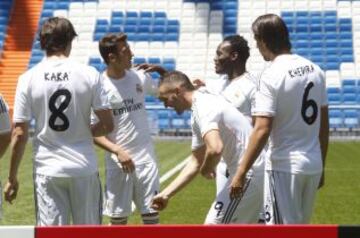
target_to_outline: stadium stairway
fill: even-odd
[[[18,76],[27,69],[32,47],[34,37],[38,28],[38,24],[41,11],[43,4],[43,0],[14,0],[6,37],[0,64],[0,90],[12,110],[14,95]]]

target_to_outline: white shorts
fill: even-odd
[[[35,196],[36,222],[38,226],[59,225],[65,225],[70,224],[71,218],[73,224],[101,224],[102,219],[102,209],[101,207],[102,203],[101,186],[98,174],[97,173],[89,176],[79,177],[53,177],[36,174],[35,177]]]
[[[151,208],[151,202],[153,197],[159,192],[160,188],[158,167],[155,161],[151,161],[144,164],[136,165],[134,173],[124,173],[122,169],[110,169],[106,171],[105,201],[104,206],[104,215],[117,218],[118,217],[128,217],[131,213],[131,205],[133,200],[141,214],[157,213],[157,211]]]
[[[230,175],[228,169],[227,171],[227,166],[224,160],[222,159],[221,159],[216,168],[216,188],[217,194],[225,187],[226,187],[227,182]]]
[[[229,193],[229,186],[231,182],[231,178],[228,179],[225,186],[217,194],[216,200],[212,204],[205,221],[205,224],[242,224],[257,223],[259,219],[259,214],[261,211],[263,204],[263,173],[254,173],[250,172],[247,177],[247,182],[245,188],[245,193],[241,198],[237,199],[230,200]]]
[[[309,175],[297,174],[293,174],[285,172],[273,171],[265,171],[264,198],[265,220],[266,224],[306,224],[310,222],[311,216],[316,194],[320,180],[322,174]]]

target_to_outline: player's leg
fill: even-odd
[[[303,193],[303,205],[302,203],[303,211],[303,219],[302,223],[306,224],[310,223],[310,221],[315,201],[316,194],[318,190],[318,186],[320,181],[321,175],[322,174],[318,174],[316,175],[307,175],[306,183],[305,185],[305,189]]]
[[[212,204],[205,219],[204,225],[205,224],[221,224],[224,214],[224,212],[230,201],[229,198],[229,193],[227,187],[229,184],[229,172],[226,164],[225,162],[222,158],[216,168],[216,198],[214,202]]]
[[[35,175],[34,178],[35,202],[36,224],[39,226],[62,225],[66,225],[70,224],[70,201],[67,190],[68,182],[68,178],[62,178],[52,177],[41,175]]]
[[[94,174],[89,176],[78,177],[74,177],[70,178],[69,193],[71,202],[71,206],[72,214],[73,224],[101,224],[102,220],[102,199],[101,186],[99,177],[98,172]]]
[[[264,201],[266,216],[266,224],[297,224],[302,223],[303,219],[302,202],[302,196],[304,185],[305,177],[301,175],[297,174],[293,174],[285,172],[273,171],[266,171],[265,188],[265,194]]]
[[[106,170],[106,181],[104,197],[105,199],[104,206],[104,210],[103,214],[110,217],[110,225],[123,225],[127,224],[128,217],[131,213],[131,204],[133,193],[133,182],[134,172],[131,174],[125,173],[119,168],[112,169]]]
[[[247,176],[247,180],[245,184],[242,197],[237,199],[233,199],[230,204],[225,213],[222,223],[227,224],[254,224],[258,223],[259,215],[262,210],[263,202],[263,173],[255,173],[252,171],[250,171]]]
[[[224,160],[222,159],[221,159],[217,166],[216,171],[216,191],[218,192],[222,191],[222,189],[226,186],[229,176],[229,171],[227,170],[227,166]]]
[[[151,161],[144,164],[138,165],[136,169],[136,179],[134,193],[134,201],[141,214],[142,218],[144,224],[159,224],[159,213],[151,207],[151,203],[154,196],[159,192],[160,188],[158,167],[156,161]]]
[[[224,186],[221,191],[217,191],[217,195],[214,202],[212,204],[205,219],[204,225],[205,224],[222,224],[222,221],[225,213],[230,204],[229,191],[226,186]]]

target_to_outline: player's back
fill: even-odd
[[[28,100],[29,109],[24,109],[24,112],[14,116],[15,120],[19,120],[22,116],[31,114],[35,119],[34,152],[35,159],[35,164],[41,173],[60,175],[82,175],[83,172],[87,174],[97,170],[96,157],[92,143],[92,137],[90,129],[90,116],[91,108],[97,105],[101,107],[98,96],[102,89],[100,75],[94,68],[79,64],[69,59],[48,59],[43,61],[28,71],[20,77],[16,97],[19,105]],[[52,172],[44,170],[50,166],[52,162],[54,166],[59,165]],[[90,171],[80,171],[81,168],[86,168]],[[100,108],[93,108],[96,110]]]
[[[274,113],[273,127],[270,137],[270,144],[268,153],[271,154],[272,166],[280,170],[296,172],[302,171],[306,171],[310,173],[318,171],[321,167],[321,155],[318,137],[320,125],[320,114],[321,106],[326,104],[326,98],[325,81],[323,73],[321,69],[310,61],[298,55],[282,55],[277,57],[269,68],[264,73],[259,87],[265,87],[267,92],[276,98],[273,109]],[[266,104],[266,98],[261,103],[260,99],[256,101],[257,110],[262,107],[257,104]]]
[[[195,94],[194,104],[192,108],[193,112],[193,124],[198,125],[202,135],[207,132],[205,131],[213,127],[218,129],[224,146],[223,153],[222,155],[232,175],[234,173],[238,165],[239,160],[247,145],[252,128],[248,119],[223,97],[220,95],[216,95],[208,93],[203,90],[198,90]],[[258,162],[254,165],[258,167]],[[195,130],[197,129],[195,125]]]

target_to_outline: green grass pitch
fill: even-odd
[[[312,219],[312,223],[317,224],[359,224],[360,222],[360,151],[360,142],[332,142],[329,146],[329,150],[326,168],[325,187],[321,189],[317,196],[314,212]],[[215,195],[214,181],[209,181],[198,176],[188,187],[171,199],[168,208],[161,213],[160,219],[162,224],[201,224]],[[20,189],[17,200],[11,205],[4,202],[3,207],[4,216],[2,221],[0,221],[0,225],[33,225],[35,221],[34,212],[34,206],[32,178],[31,145],[28,145],[19,172]],[[165,173],[190,154],[190,141],[156,141],[156,149],[159,160],[161,174]],[[0,178],[4,185],[8,173],[9,155],[9,151],[0,162]],[[104,172],[103,150],[97,149],[99,155],[100,175],[103,182]],[[129,224],[137,224],[141,223],[139,216],[136,212],[129,220]],[[104,225],[108,222],[108,218],[104,218]],[[161,186],[164,187],[170,181],[167,181]]]

